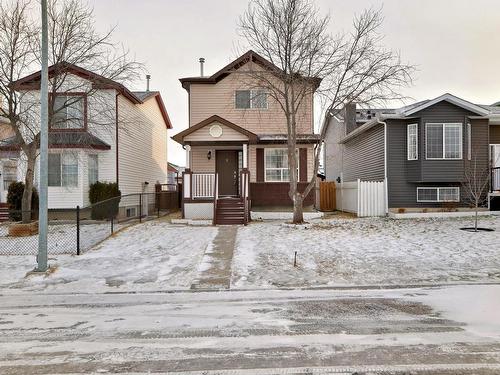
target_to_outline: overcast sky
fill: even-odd
[[[331,29],[333,33],[350,30],[353,15],[368,7],[382,7],[385,18],[382,32],[386,35],[384,44],[401,52],[402,59],[416,65],[419,69],[413,86],[404,93],[418,100],[432,98],[448,92],[476,103],[489,104],[500,100],[500,0],[422,0],[414,1],[392,0],[381,1],[373,0],[316,0],[319,9],[332,15]],[[169,137],[188,126],[187,94],[180,84],[178,78],[199,74],[198,57],[206,57],[205,74],[212,74],[236,57],[236,51],[244,46],[238,36],[236,28],[239,15],[247,8],[248,0],[90,0],[94,8],[98,28],[117,27],[115,38],[131,50],[139,61],[143,61],[152,77],[151,89],[160,90],[174,127]],[[169,146],[169,161],[184,165],[184,153],[179,145],[170,139]],[[137,85],[136,89],[145,89],[145,82]]]

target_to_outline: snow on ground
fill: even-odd
[[[48,250],[49,254],[76,254],[77,242],[76,223],[54,224],[49,225],[48,234]],[[38,248],[38,235],[23,237],[8,237],[8,224],[2,224],[0,227],[0,255],[36,255]],[[109,221],[104,223],[84,224],[80,225],[80,248],[82,252],[87,250],[99,242],[107,238],[111,233],[111,229]],[[115,224],[114,230],[122,228],[124,224]]]
[[[431,219],[397,220],[380,218],[316,220],[305,226],[291,226],[278,222],[253,224],[239,229],[233,261],[232,288],[261,288],[277,286],[315,286],[434,283],[470,281],[500,281],[500,218],[484,217],[480,219],[480,226],[495,228],[494,232],[470,233],[458,228],[472,225],[471,218],[449,219]],[[294,251],[297,251],[298,266],[293,268]]]
[[[120,291],[139,290],[160,290],[188,288],[196,274],[197,266],[207,246],[211,242],[217,231],[214,227],[197,228],[172,225],[164,222],[152,221],[127,228],[81,256],[59,255],[50,257],[49,263],[56,268],[55,272],[47,276],[32,275],[22,279],[26,271],[34,268],[35,262],[34,256],[14,256],[0,257],[0,287],[29,290],[43,290],[49,292],[64,292],[83,293],[116,290]]]

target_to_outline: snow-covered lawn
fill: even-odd
[[[48,250],[49,254],[76,254],[77,243],[76,222],[69,224],[53,224],[49,225],[48,234]],[[38,247],[38,235],[24,237],[8,237],[8,224],[2,224],[0,227],[0,255],[36,255]],[[110,223],[104,222],[105,223],[83,224],[80,225],[80,250],[84,252],[99,242],[107,238],[111,233]],[[116,223],[114,229],[117,230],[125,225]]]
[[[314,286],[433,283],[472,281],[500,281],[500,218],[484,217],[479,220],[481,226],[497,229],[493,232],[469,233],[458,228],[472,225],[471,218],[449,219],[398,220],[378,218],[354,219],[315,220],[308,225],[299,227],[288,226],[278,222],[257,223],[239,229],[232,269],[232,288],[257,288],[277,286]],[[293,268],[294,251],[297,251],[298,266]]]
[[[51,256],[49,262],[56,270],[48,276],[31,276],[23,278],[27,271],[33,269],[35,262],[34,256],[12,256],[0,257],[0,288],[31,290],[42,290],[48,292],[62,292],[83,293],[104,291],[157,290],[178,289],[189,288],[197,272],[197,267],[207,246],[211,242],[217,231],[215,227],[193,227],[177,226],[159,221],[152,221],[125,229],[81,256],[61,255]]]

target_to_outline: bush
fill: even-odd
[[[14,182],[9,185],[8,191],[7,200],[9,208],[9,216],[10,220],[15,221],[22,221],[22,216],[21,212],[22,210],[22,198],[24,193],[25,185],[23,182]],[[35,187],[33,187],[31,206],[32,213],[31,214],[31,219],[36,220],[38,216],[39,197],[37,191]]]
[[[89,186],[89,200],[92,205],[91,210],[91,215],[92,219],[97,220],[107,219],[116,216],[118,213],[119,205],[121,194],[117,183],[97,182]]]

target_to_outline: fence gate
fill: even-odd
[[[358,217],[385,216],[386,212],[385,195],[385,190],[384,181],[364,181],[358,180],[358,208],[357,213]]]
[[[335,182],[331,181],[323,181],[319,183],[320,191],[320,211],[332,211],[336,210],[336,189]]]

